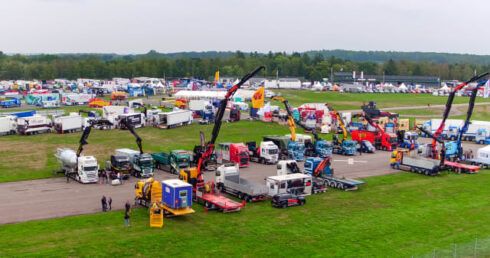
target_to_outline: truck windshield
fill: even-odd
[[[128,167],[129,165],[129,161],[125,160],[121,160],[123,161],[116,161],[115,167],[116,166],[118,168],[123,169]]]
[[[97,169],[97,166],[90,166],[88,167],[84,167],[84,171],[87,172],[92,172],[97,171],[98,167]]]
[[[296,150],[301,151],[303,151],[305,148],[305,146],[303,145],[297,145]]]
[[[244,152],[246,151],[242,152],[241,153],[240,151],[239,156],[242,157],[248,156],[248,151]]]
[[[347,142],[345,143],[346,147],[355,147],[356,145],[356,143],[354,142]]]
[[[269,154],[277,154],[278,153],[278,149],[270,149],[269,152]]]
[[[148,159],[146,160],[141,160],[140,162],[142,166],[151,166],[152,164],[152,160]]]
[[[184,158],[181,158],[177,159],[177,162],[180,163],[187,163],[188,161],[188,159]]]
[[[397,138],[395,137],[390,137],[390,143],[397,143]]]

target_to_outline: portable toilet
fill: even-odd
[[[181,180],[175,179],[166,180],[162,181],[162,196],[163,196],[162,200],[165,205],[173,209],[186,208],[192,206],[192,185],[185,182]]]

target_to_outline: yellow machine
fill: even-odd
[[[176,209],[171,208],[165,205],[162,201],[162,186],[160,182],[156,181],[152,178],[147,179],[138,181],[135,186],[135,201],[141,205],[150,208],[150,227],[163,227],[163,216],[177,216],[189,214],[195,212],[192,208],[188,207],[184,208]]]
[[[272,100],[278,100],[284,103],[288,116],[288,125],[290,129],[291,133],[291,141],[295,142],[296,137],[295,128],[296,130],[296,125],[293,117],[291,111],[291,109],[287,100],[286,101],[283,97],[277,96],[276,97],[272,97]]]
[[[339,125],[341,128],[343,132],[343,141],[347,140],[347,129],[346,131],[345,126],[343,122],[342,118],[338,112],[334,110],[332,111],[337,118]]]

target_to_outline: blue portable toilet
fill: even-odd
[[[185,182],[181,180],[175,179],[166,180],[162,181],[162,200],[165,205],[174,209],[190,207],[192,206],[192,185]]]

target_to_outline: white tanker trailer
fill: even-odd
[[[63,173],[68,177],[70,177],[79,182],[84,183],[96,183],[98,178],[98,174],[99,168],[96,158],[93,156],[80,156],[78,159],[78,169],[77,166],[77,155],[75,151],[71,149],[67,148],[58,148],[55,156],[61,164],[61,168]]]

